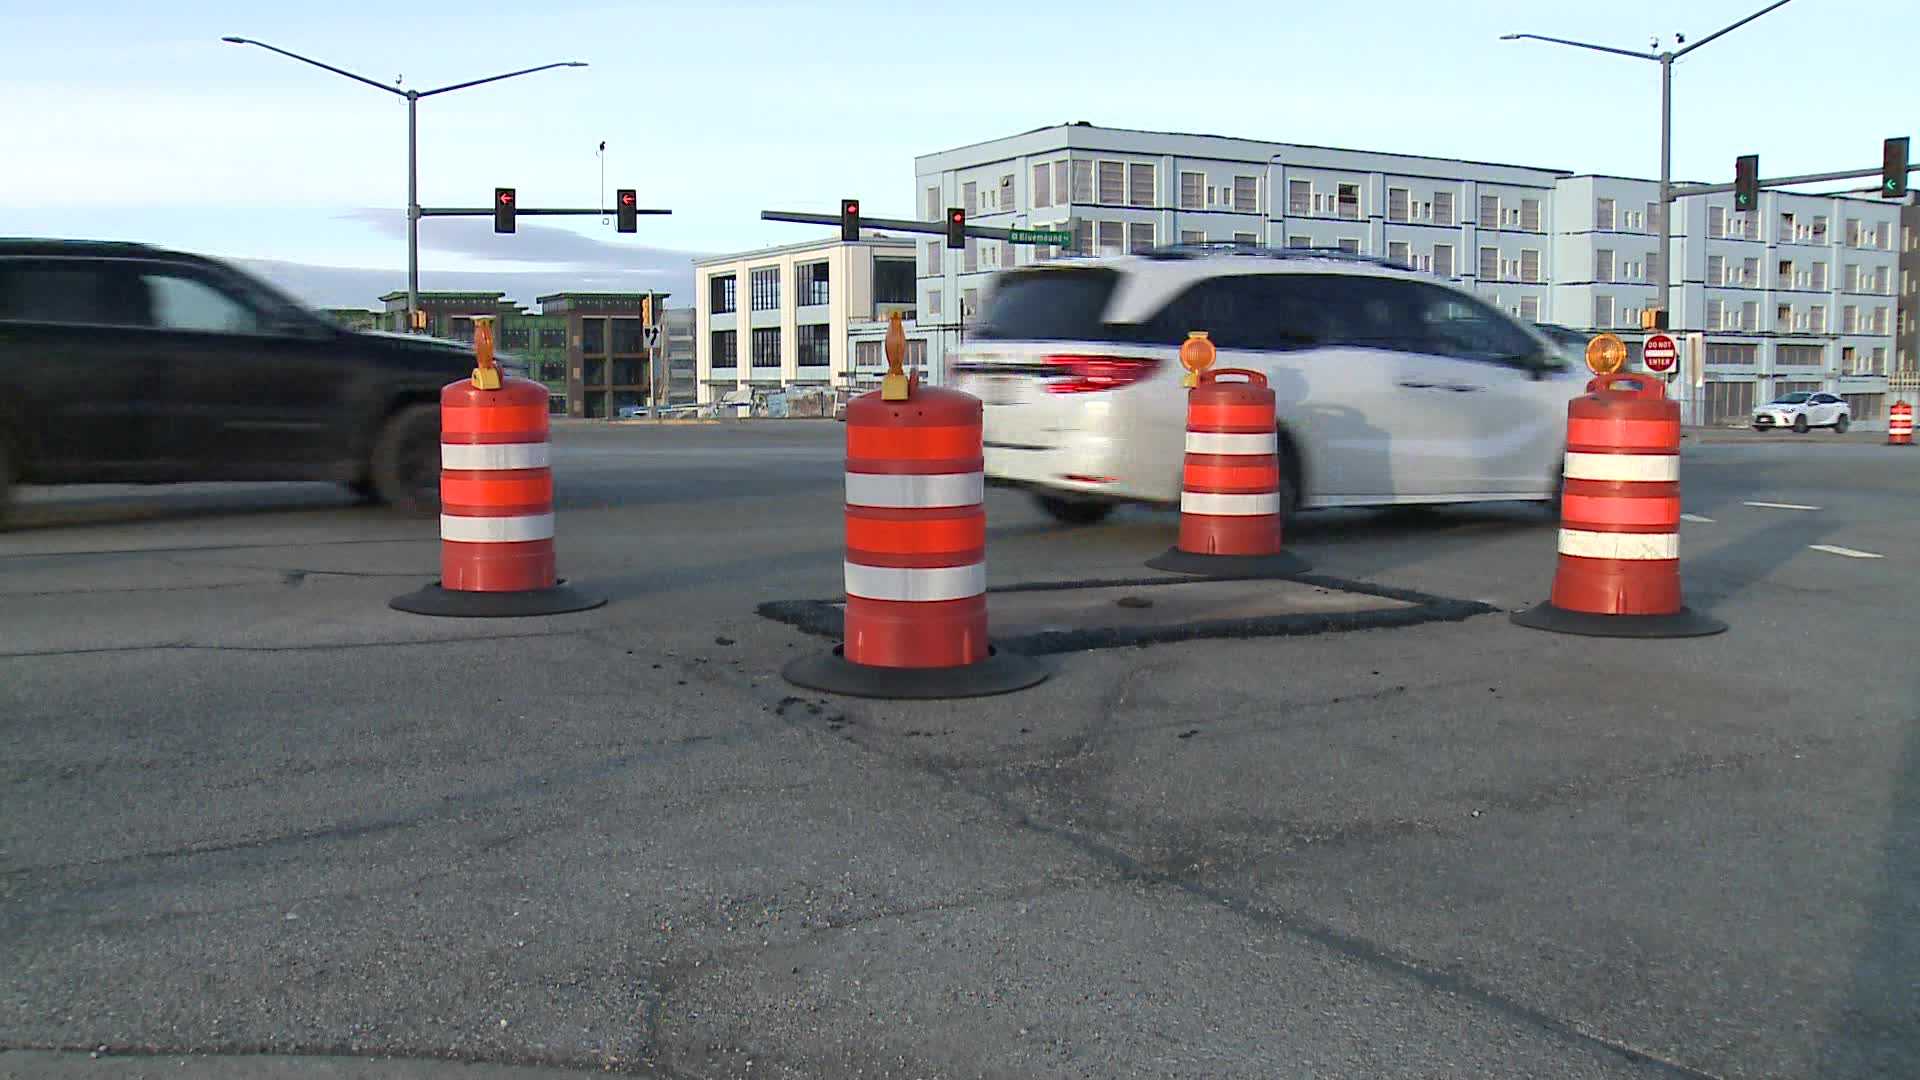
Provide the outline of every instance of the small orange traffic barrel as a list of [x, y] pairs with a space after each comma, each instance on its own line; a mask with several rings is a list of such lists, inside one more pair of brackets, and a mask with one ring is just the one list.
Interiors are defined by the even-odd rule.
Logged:
[[1204, 333], [1195, 332], [1182, 347], [1182, 361], [1191, 372], [1185, 438], [1179, 534], [1176, 546], [1146, 563], [1150, 568], [1222, 577], [1280, 576], [1304, 572], [1308, 565], [1282, 550], [1282, 474], [1278, 456], [1275, 395], [1262, 373], [1247, 369], [1211, 369], [1213, 348]]
[[1888, 445], [1913, 445], [1914, 406], [1902, 399], [1894, 403], [1889, 410], [1888, 429]]
[[472, 617], [548, 615], [599, 607], [606, 601], [567, 585], [556, 576], [553, 494], [546, 387], [538, 382], [501, 375], [494, 362], [492, 317], [474, 318], [477, 367], [471, 377], [447, 385], [441, 392], [441, 580], [389, 602], [396, 609], [426, 615]]
[[1680, 411], [1656, 376], [1610, 371], [1591, 380], [1587, 394], [1570, 401], [1558, 540], [1558, 564], [1549, 601], [1511, 617], [1520, 626], [1580, 635], [1648, 638], [1701, 636], [1725, 631], [1727, 624], [1684, 607], [1679, 570], [1680, 483]]
[[885, 341], [891, 370], [881, 389], [852, 399], [846, 410], [844, 643], [827, 656], [802, 658], [786, 666], [783, 677], [803, 687], [856, 696], [883, 698], [949, 698], [1005, 693], [1044, 680], [1047, 670], [1026, 657], [999, 652], [989, 645], [986, 597], [982, 408], [977, 398], [952, 390], [920, 386], [900, 369], [906, 337], [896, 314]]

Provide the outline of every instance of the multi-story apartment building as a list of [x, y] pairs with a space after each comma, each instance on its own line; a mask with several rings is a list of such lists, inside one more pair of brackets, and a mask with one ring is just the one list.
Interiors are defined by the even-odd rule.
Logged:
[[871, 364], [866, 341], [878, 345], [890, 314], [899, 311], [909, 330], [908, 364], [924, 372], [929, 362], [926, 335], [915, 331], [914, 241], [877, 235], [848, 243], [835, 238], [709, 258], [694, 263], [696, 299], [693, 331], [696, 342], [698, 401], [717, 402], [741, 391], [799, 386], [847, 387], [861, 384], [885, 370], [884, 360]]
[[[1327, 247], [1386, 259], [1459, 282], [1522, 319], [1622, 333], [1637, 364], [1641, 313], [1654, 303], [1659, 281], [1657, 184], [1648, 180], [1571, 173], [1566, 170], [1074, 124], [1051, 127], [916, 158], [917, 205], [925, 219], [941, 220], [945, 206], [965, 206], [973, 223], [998, 226], [1052, 227], [1073, 233], [1073, 244], [1053, 249], [975, 240], [962, 252], [945, 252], [938, 237], [921, 241], [917, 268], [920, 327], [936, 338], [963, 338], [995, 270], [1064, 256], [1121, 254], [1179, 242], [1232, 241], [1269, 246]], [[1730, 195], [1691, 197], [1673, 208], [1674, 331], [1705, 333], [1704, 386], [1694, 390], [1691, 369], [1675, 392], [1695, 422], [1743, 421], [1754, 399], [1786, 389], [1817, 387], [1849, 396], [1861, 421], [1881, 420], [1895, 326], [1893, 310], [1898, 206], [1871, 199], [1766, 192], [1755, 215], [1734, 215]]]

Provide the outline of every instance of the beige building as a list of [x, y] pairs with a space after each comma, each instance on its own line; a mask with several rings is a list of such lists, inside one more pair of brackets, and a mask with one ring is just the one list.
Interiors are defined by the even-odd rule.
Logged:
[[854, 341], [877, 340], [890, 313], [899, 312], [910, 330], [909, 361], [925, 362], [925, 339], [912, 333], [915, 314], [915, 245], [911, 239], [873, 236], [851, 243], [835, 238], [704, 259], [695, 264], [697, 373], [698, 401], [709, 404], [741, 391], [772, 390], [790, 386], [853, 387], [879, 375], [868, 349], [855, 349]]

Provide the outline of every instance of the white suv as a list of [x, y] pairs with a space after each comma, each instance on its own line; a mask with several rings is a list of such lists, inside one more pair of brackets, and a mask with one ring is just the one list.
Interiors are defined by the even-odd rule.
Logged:
[[1552, 500], [1558, 488], [1569, 400], [1583, 392], [1589, 373], [1572, 369], [1551, 342], [1472, 295], [1430, 276], [1339, 252], [1179, 246], [1136, 257], [1045, 263], [997, 275], [984, 311], [952, 366], [957, 386], [984, 401], [986, 475], [993, 482], [1030, 488], [1054, 517], [1074, 524], [1098, 521], [1118, 502], [1178, 504], [1183, 460], [1186, 397], [1176, 352], [1189, 331], [1206, 330], [1218, 349], [1217, 367], [1263, 371], [1276, 394], [1286, 508], [1511, 500]]

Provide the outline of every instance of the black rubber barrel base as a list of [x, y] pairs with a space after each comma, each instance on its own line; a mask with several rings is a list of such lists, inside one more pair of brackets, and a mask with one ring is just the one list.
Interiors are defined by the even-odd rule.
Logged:
[[1649, 639], [1710, 636], [1729, 629], [1726, 623], [1683, 607], [1676, 613], [1660, 615], [1607, 615], [1573, 611], [1560, 608], [1548, 602], [1512, 615], [1510, 621], [1519, 626], [1559, 633], [1596, 637], [1641, 638]]
[[841, 645], [828, 654], [799, 658], [784, 666], [782, 676], [795, 686], [847, 696], [899, 700], [950, 699], [999, 695], [1031, 687], [1047, 678], [1050, 670], [1032, 658], [993, 649], [985, 660], [961, 667], [935, 668], [895, 668], [856, 664], [845, 659]]
[[429, 616], [475, 618], [497, 618], [554, 615], [598, 608], [606, 603], [607, 598], [582, 591], [565, 583], [564, 579], [549, 588], [510, 592], [494, 592], [447, 590], [437, 582], [390, 600], [390, 607], [397, 610]]
[[1308, 572], [1311, 566], [1296, 555], [1283, 551], [1277, 554], [1253, 556], [1199, 554], [1183, 551], [1176, 546], [1145, 563], [1147, 567], [1164, 571], [1220, 578], [1282, 578], [1295, 576]]

